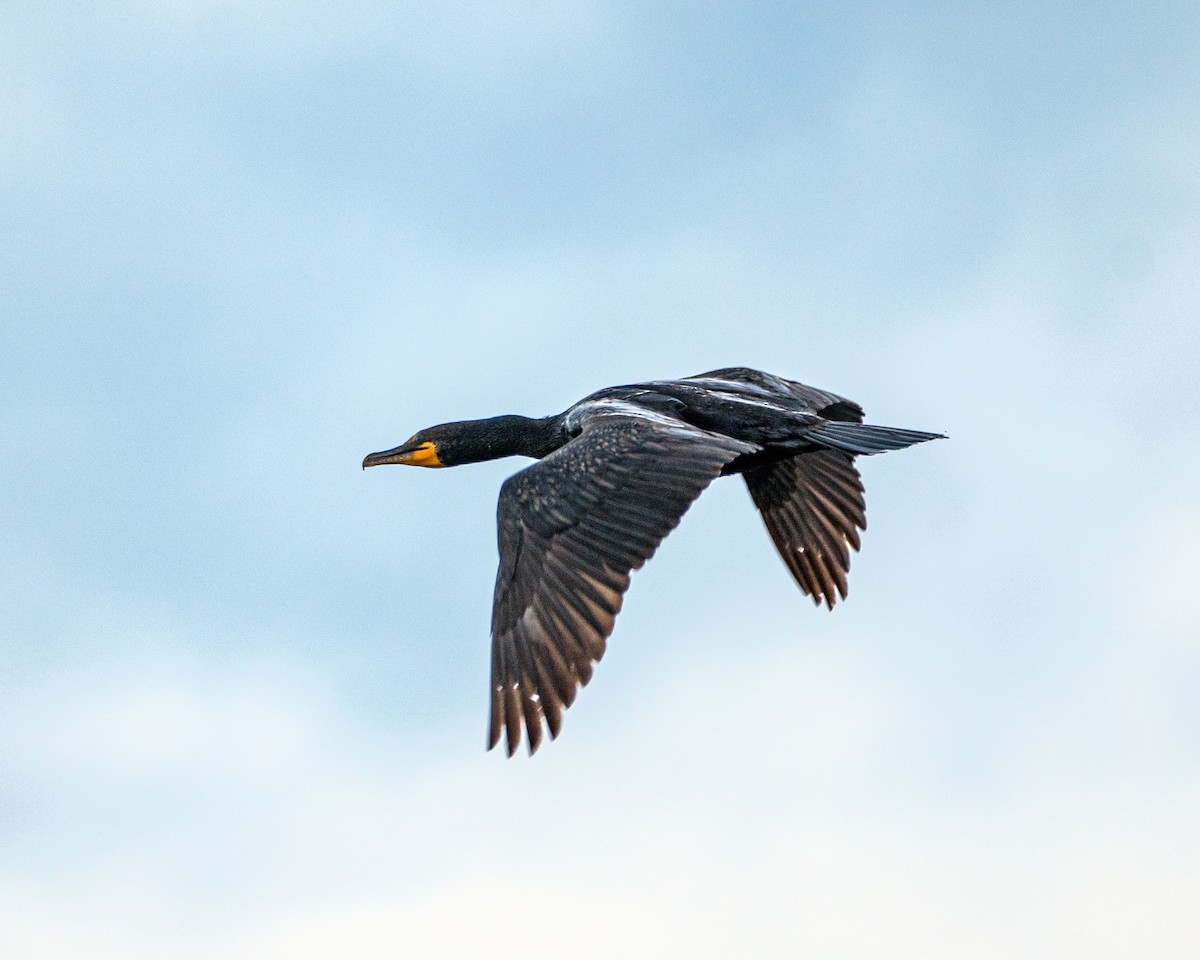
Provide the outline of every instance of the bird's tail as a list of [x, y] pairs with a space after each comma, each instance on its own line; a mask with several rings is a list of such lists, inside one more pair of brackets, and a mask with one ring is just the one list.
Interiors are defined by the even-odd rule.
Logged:
[[833, 449], [837, 449], [856, 455], [870, 455], [900, 449], [925, 441], [944, 438], [941, 434], [889, 427], [849, 422], [834, 421], [821, 424], [806, 433], [805, 439]]

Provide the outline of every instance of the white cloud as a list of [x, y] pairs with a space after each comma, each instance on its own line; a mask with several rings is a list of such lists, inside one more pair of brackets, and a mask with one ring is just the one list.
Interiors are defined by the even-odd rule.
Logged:
[[[1152, 783], [1086, 797], [1073, 790], [1096, 761], [1086, 753], [1035, 748], [995, 795], [972, 799], [936, 791], [937, 770], [907, 772], [936, 779], [924, 800], [877, 780], [879, 747], [894, 741], [919, 692], [863, 676], [828, 649], [763, 644], [761, 638], [719, 656], [693, 657], [681, 675], [648, 679], [636, 698], [639, 714], [569, 725], [565, 737], [530, 762], [450, 749], [444, 757], [376, 741], [366, 746], [326, 714], [314, 713], [307, 692], [277, 681], [165, 687], [171, 696], [112, 690], [65, 714], [59, 738], [84, 750], [45, 750], [43, 760], [90, 779], [136, 772], [144, 787], [190, 758], [201, 772], [183, 818], [137, 804], [147, 822], [134, 831], [102, 804], [69, 833], [73, 850], [0, 875], [0, 929], [7, 954], [35, 957], [319, 957], [332, 953], [526, 957], [532, 939], [584, 957], [728, 956], [732, 950], [840, 957], [1120, 957], [1144, 951], [1166, 958], [1190, 956], [1200, 945], [1188, 893], [1200, 880], [1200, 840], [1193, 821], [1200, 780], [1181, 777], [1169, 790]], [[1070, 725], [1076, 718], [1045, 713], [1044, 725]], [[1149, 704], [1129, 700], [1121, 708], [1132, 719]], [[1127, 761], [1144, 741], [1116, 745]]]

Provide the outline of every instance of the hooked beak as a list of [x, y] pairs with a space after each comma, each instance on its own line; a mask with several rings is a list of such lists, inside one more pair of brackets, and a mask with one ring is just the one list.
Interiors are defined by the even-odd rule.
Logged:
[[368, 467], [386, 464], [398, 464], [433, 467], [442, 465], [438, 459], [434, 443], [427, 441], [421, 442], [409, 441], [400, 446], [384, 451], [369, 454], [363, 461], [362, 466], [364, 470]]

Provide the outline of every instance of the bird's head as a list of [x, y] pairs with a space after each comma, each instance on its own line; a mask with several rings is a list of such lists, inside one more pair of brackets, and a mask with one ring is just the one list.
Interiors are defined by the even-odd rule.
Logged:
[[543, 421], [536, 421], [523, 417], [508, 415], [480, 420], [445, 423], [421, 430], [400, 446], [368, 455], [363, 462], [363, 468], [384, 464], [400, 464], [427, 467], [445, 467], [478, 462], [514, 455], [542, 455], [528, 449], [541, 442]]
[[385, 464], [398, 464], [425, 467], [443, 467], [457, 463], [449, 452], [454, 448], [452, 424], [444, 424], [425, 429], [415, 434], [404, 443], [391, 449], [370, 454], [362, 461], [363, 468]]

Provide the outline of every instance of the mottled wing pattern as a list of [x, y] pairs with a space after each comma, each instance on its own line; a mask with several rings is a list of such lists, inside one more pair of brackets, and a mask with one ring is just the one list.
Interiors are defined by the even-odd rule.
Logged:
[[850, 548], [860, 549], [859, 531], [866, 528], [864, 488], [850, 454], [834, 450], [824, 450], [797, 455], [744, 473], [750, 493], [783, 560], [804, 592], [818, 605], [823, 601], [831, 609], [839, 596], [844, 600], [848, 595], [847, 578], [850, 562]]
[[581, 417], [582, 433], [559, 450], [510, 478], [501, 489], [498, 511], [499, 565], [493, 609], [489, 750], [505, 735], [509, 756], [517, 749], [524, 726], [531, 754], [541, 743], [543, 718], [552, 738], [560, 732], [562, 713], [592, 676], [592, 664], [601, 658], [633, 570], [641, 567], [699, 494], [731, 459], [754, 449], [751, 445], [663, 418], [610, 413], [599, 410]]

